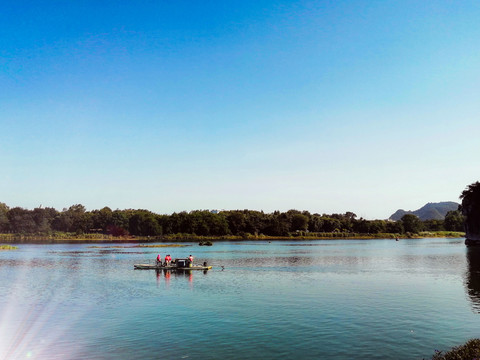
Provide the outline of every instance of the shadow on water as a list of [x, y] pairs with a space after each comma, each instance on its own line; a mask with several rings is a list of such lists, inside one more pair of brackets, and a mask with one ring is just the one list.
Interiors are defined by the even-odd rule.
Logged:
[[467, 257], [468, 269], [466, 275], [465, 284], [468, 295], [473, 309], [476, 313], [480, 313], [480, 247], [467, 247]]

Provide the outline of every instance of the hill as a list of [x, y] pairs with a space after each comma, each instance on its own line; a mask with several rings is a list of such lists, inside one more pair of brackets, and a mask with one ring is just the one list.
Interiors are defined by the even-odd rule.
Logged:
[[397, 210], [396, 212], [389, 217], [389, 220], [397, 221], [401, 219], [405, 214], [413, 214], [419, 217], [420, 220], [428, 220], [432, 219], [439, 220], [443, 220], [447, 212], [457, 210], [459, 205], [458, 203], [454, 202], [440, 202], [438, 203], [429, 203], [418, 209], [414, 211], [406, 211], [402, 209]]

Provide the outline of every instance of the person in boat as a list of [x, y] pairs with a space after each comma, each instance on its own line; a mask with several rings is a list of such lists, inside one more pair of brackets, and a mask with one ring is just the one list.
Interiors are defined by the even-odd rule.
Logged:
[[156, 260], [156, 265], [161, 265], [162, 263], [162, 258], [160, 254], [158, 254]]
[[190, 263], [190, 265], [191, 263], [193, 267], [193, 257], [191, 254], [188, 259]]
[[165, 257], [165, 266], [169, 266], [170, 265], [172, 260], [170, 255], [168, 253]]

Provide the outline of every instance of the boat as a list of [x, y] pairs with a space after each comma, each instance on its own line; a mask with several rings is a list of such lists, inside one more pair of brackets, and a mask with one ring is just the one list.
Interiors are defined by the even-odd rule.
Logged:
[[213, 267], [207, 265], [207, 262], [204, 262], [203, 265], [194, 265], [187, 259], [175, 259], [172, 263], [168, 263], [142, 264], [134, 264], [134, 269], [143, 269], [148, 270], [146, 269], [163, 270], [178, 270], [182, 271], [197, 270], [209, 270]]
[[199, 270], [208, 270], [212, 269], [212, 266], [202, 266], [198, 265], [188, 266], [186, 267], [182, 266], [168, 265], [170, 266], [151, 264], [134, 264], [134, 269], [145, 270], [178, 270], [182, 271]]

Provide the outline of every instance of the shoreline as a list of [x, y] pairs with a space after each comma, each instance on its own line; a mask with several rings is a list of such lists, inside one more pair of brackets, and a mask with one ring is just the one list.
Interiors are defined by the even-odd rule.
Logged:
[[304, 240], [354, 240], [397, 239], [448, 238], [460, 238], [465, 237], [465, 233], [461, 232], [443, 231], [437, 232], [421, 232], [417, 234], [394, 234], [388, 233], [372, 234], [350, 233], [326, 233], [304, 234], [297, 234], [286, 236], [249, 235], [245, 236], [200, 236], [192, 234], [176, 234], [153, 237], [127, 236], [116, 236], [101, 234], [73, 234], [65, 233], [44, 235], [40, 234], [0, 234], [0, 243], [13, 244], [23, 243], [28, 244], [83, 243], [140, 243], [163, 242], [202, 242], [209, 241], [213, 242], [220, 241], [281, 241]]

